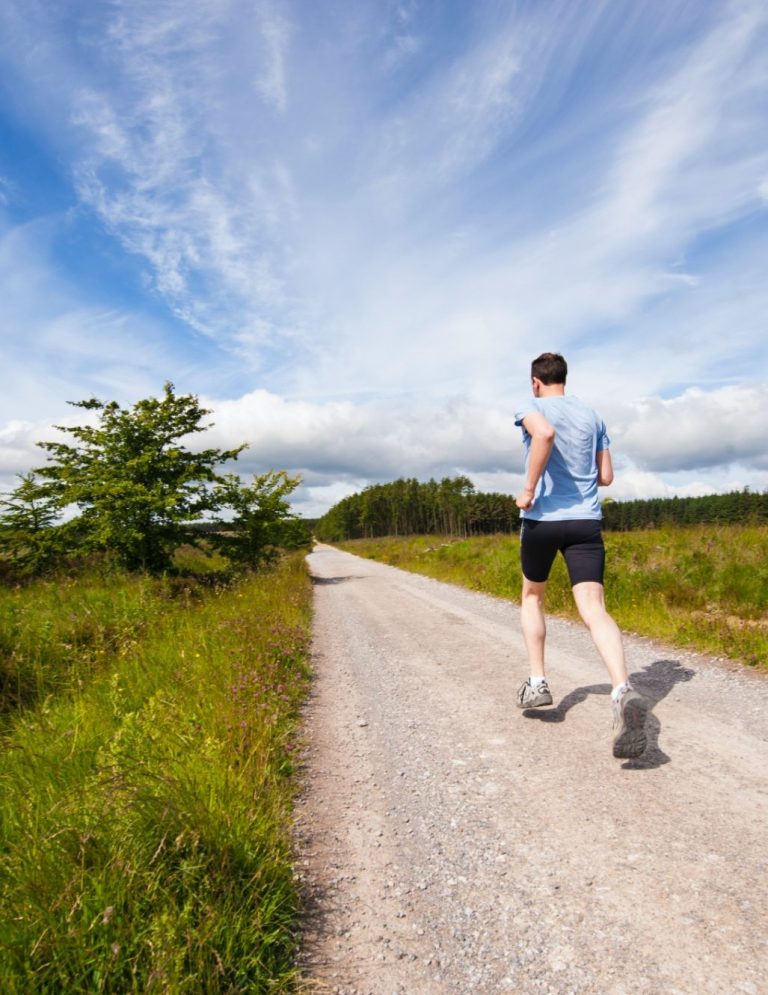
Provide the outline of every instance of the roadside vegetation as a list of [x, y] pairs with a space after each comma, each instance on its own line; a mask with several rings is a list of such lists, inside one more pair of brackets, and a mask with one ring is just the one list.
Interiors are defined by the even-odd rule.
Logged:
[[1, 589], [3, 706], [0, 769], [0, 989], [5, 993], [190, 992], [263, 992], [292, 990], [296, 896], [288, 843], [293, 743], [306, 682], [311, 591], [301, 554], [295, 553], [221, 587], [194, 580], [98, 570]]
[[[764, 525], [693, 526], [671, 526], [627, 532], [605, 532], [608, 560], [605, 590], [609, 609], [623, 629], [736, 660], [768, 670], [768, 528]], [[506, 534], [466, 538], [426, 536], [353, 540], [337, 544], [351, 552], [500, 597], [518, 600], [520, 593], [519, 551], [517, 538]], [[566, 617], [577, 618], [564, 565], [558, 556], [547, 592], [547, 608]]]
[[81, 425], [60, 427], [58, 439], [41, 444], [49, 459], [0, 499], [0, 990], [5, 994], [290, 992], [296, 989], [295, 930], [298, 902], [291, 861], [292, 748], [308, 679], [311, 585], [302, 559], [310, 537], [286, 500], [299, 480], [272, 470], [246, 481], [224, 469], [246, 447], [224, 450], [187, 445], [208, 427], [196, 396], [177, 395], [168, 383], [161, 398], [147, 398], [129, 407], [92, 398], [74, 405], [87, 413]]

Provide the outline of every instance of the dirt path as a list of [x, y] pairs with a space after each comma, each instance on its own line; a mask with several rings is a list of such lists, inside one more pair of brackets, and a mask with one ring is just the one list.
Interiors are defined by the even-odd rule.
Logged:
[[617, 761], [611, 756], [609, 686], [586, 633], [578, 625], [552, 620], [549, 627], [550, 673], [556, 708], [523, 713], [514, 706], [514, 691], [527, 674], [516, 608], [509, 604], [320, 546], [308, 559], [316, 582], [315, 683], [308, 709], [305, 787], [297, 813], [299, 864], [307, 897], [303, 966], [320, 991], [382, 995], [545, 993], [762, 995], [768, 991], [768, 680], [640, 639], [626, 640], [633, 682], [654, 702], [649, 752], [638, 762]]

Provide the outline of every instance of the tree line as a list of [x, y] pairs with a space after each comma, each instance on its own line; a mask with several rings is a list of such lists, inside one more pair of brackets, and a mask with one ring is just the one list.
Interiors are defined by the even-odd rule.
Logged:
[[465, 536], [515, 531], [519, 526], [519, 512], [513, 496], [499, 493], [479, 493], [466, 475], [437, 481], [432, 479], [425, 483], [413, 478], [399, 479], [391, 483], [370, 485], [361, 492], [344, 498], [330, 509], [315, 525], [314, 533], [318, 538], [329, 541], [390, 535], [433, 534]]
[[602, 500], [603, 522], [606, 529], [618, 531], [628, 531], [670, 525], [767, 523], [768, 519], [768, 493], [752, 492], [747, 488], [739, 491], [695, 497], [681, 497], [642, 499], [624, 501]]
[[[17, 488], [0, 498], [0, 568], [16, 576], [40, 573], [97, 554], [106, 554], [128, 569], [160, 573], [172, 570], [175, 551], [184, 544], [220, 550], [233, 565], [253, 565], [273, 558], [280, 547], [298, 547], [309, 541], [308, 528], [291, 512], [288, 497], [300, 482], [283, 471], [269, 471], [244, 483], [238, 474], [222, 471], [223, 465], [237, 459], [248, 444], [228, 450], [216, 448], [190, 448], [188, 442], [211, 426], [202, 422], [209, 413], [194, 395], [177, 395], [172, 384], [166, 382], [162, 398], [145, 398], [128, 407], [92, 398], [71, 404], [94, 414], [86, 425], [54, 427], [70, 439], [38, 443], [48, 454], [48, 463], [20, 476]], [[204, 521], [212, 527], [204, 538], [195, 526]]]
[[[478, 492], [466, 475], [423, 482], [411, 478], [373, 485], [341, 500], [314, 524], [313, 532], [320, 539], [331, 542], [357, 538], [425, 534], [464, 536], [513, 532], [519, 530], [520, 518], [514, 495]], [[768, 522], [768, 493], [754, 493], [747, 490], [725, 494], [683, 498], [675, 497], [625, 501], [603, 500], [603, 523], [606, 530], [625, 531], [669, 525], [682, 525], [702, 523]]]

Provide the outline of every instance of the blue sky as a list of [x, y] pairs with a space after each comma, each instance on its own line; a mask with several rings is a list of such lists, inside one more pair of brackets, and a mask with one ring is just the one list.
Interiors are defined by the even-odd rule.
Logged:
[[763, 1], [638, 3], [631, 0], [425, 2], [416, 0], [104, 0], [5, 0], [0, 11], [0, 485], [42, 460], [33, 443], [74, 415], [65, 402], [93, 395], [127, 402], [161, 391], [165, 379], [200, 395], [215, 413], [208, 443], [251, 443], [240, 469], [286, 468], [303, 474], [296, 508], [312, 514], [371, 481], [466, 472], [483, 489], [514, 491], [520, 480], [522, 451], [511, 413], [528, 390], [529, 360], [545, 349], [563, 351], [571, 367], [568, 389], [596, 405], [608, 422], [618, 471], [614, 497], [705, 493], [739, 487], [768, 488], [768, 280], [768, 7]]

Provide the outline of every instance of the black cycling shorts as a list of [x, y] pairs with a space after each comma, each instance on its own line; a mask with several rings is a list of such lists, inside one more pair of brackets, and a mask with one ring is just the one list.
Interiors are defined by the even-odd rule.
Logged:
[[543, 582], [547, 580], [558, 550], [563, 554], [569, 574], [571, 586], [587, 581], [603, 584], [605, 555], [601, 524], [599, 520], [542, 521], [523, 519], [521, 530], [521, 563], [524, 577], [533, 582]]

